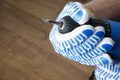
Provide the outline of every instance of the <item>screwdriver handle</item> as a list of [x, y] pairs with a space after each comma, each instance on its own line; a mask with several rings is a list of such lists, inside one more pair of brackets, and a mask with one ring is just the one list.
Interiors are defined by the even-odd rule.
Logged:
[[[76, 27], [80, 27], [81, 25], [76, 22], [69, 16], [66, 16], [64, 17], [59, 21], [63, 23], [63, 25], [58, 27], [60, 32], [64, 34], [70, 32], [76, 28]], [[110, 37], [111, 35], [111, 30], [110, 25], [106, 20], [94, 19], [90, 18], [92, 19], [88, 19], [90, 20], [84, 24], [87, 24], [92, 25], [94, 27], [99, 26], [103, 26], [105, 30], [105, 37]]]
[[64, 25], [60, 25], [58, 28], [60, 33], [64, 34], [70, 32], [76, 28], [77, 27], [82, 26], [76, 22], [69, 16], [66, 16], [64, 17], [59, 21]]

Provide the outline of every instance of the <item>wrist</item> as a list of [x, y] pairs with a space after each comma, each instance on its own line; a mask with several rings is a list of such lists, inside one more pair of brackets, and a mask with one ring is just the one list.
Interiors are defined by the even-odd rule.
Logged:
[[[119, 18], [120, 14], [119, 16], [120, 8], [119, 10], [120, 6], [119, 4], [120, 2], [119, 0], [116, 1], [112, 0], [93, 0], [83, 5], [85, 6], [85, 7], [90, 10], [95, 14], [98, 19], [107, 19], [111, 20], [120, 21], [120, 16]], [[107, 4], [109, 5], [106, 5]]]

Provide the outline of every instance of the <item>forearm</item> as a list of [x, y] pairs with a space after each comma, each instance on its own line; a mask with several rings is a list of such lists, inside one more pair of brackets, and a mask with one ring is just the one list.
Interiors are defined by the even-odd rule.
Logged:
[[120, 21], [120, 13], [119, 15], [120, 11], [120, 0], [93, 0], [89, 2], [84, 5], [87, 9], [91, 10], [96, 16], [97, 18], [102, 19], [108, 19], [118, 21]]

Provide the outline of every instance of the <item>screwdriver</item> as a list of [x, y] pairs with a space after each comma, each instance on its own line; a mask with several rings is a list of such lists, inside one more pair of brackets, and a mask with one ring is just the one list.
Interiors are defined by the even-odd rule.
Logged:
[[63, 34], [70, 32], [77, 27], [80, 26], [77, 22], [75, 22], [70, 16], [66, 16], [62, 18], [59, 22], [50, 20], [51, 19], [43, 19], [44, 22], [58, 25], [59, 32]]
[[53, 21], [49, 19], [43, 19], [44, 22], [53, 24], [60, 25], [63, 23], [61, 22]]
[[[44, 22], [58, 25], [58, 29], [60, 33], [64, 34], [70, 32], [76, 28], [82, 26], [76, 22], [69, 16], [66, 16], [62, 18], [59, 22], [50, 20], [51, 19], [43, 19]], [[85, 25], [92, 25], [94, 27], [99, 26], [103, 26], [105, 30], [105, 37], [110, 37], [111, 33], [111, 31], [109, 23], [107, 21], [103, 20], [90, 18], [89, 21], [84, 24]]]

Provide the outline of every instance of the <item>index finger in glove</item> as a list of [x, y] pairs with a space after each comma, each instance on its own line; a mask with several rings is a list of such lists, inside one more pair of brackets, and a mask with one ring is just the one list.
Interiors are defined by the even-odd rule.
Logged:
[[86, 23], [89, 19], [91, 17], [89, 13], [84, 7], [81, 3], [77, 2], [69, 2], [69, 4], [68, 2], [60, 13], [57, 19], [56, 20], [56, 21], [60, 21], [61, 19], [62, 18], [66, 16], [70, 16], [74, 21], [80, 24], [82, 24]]

